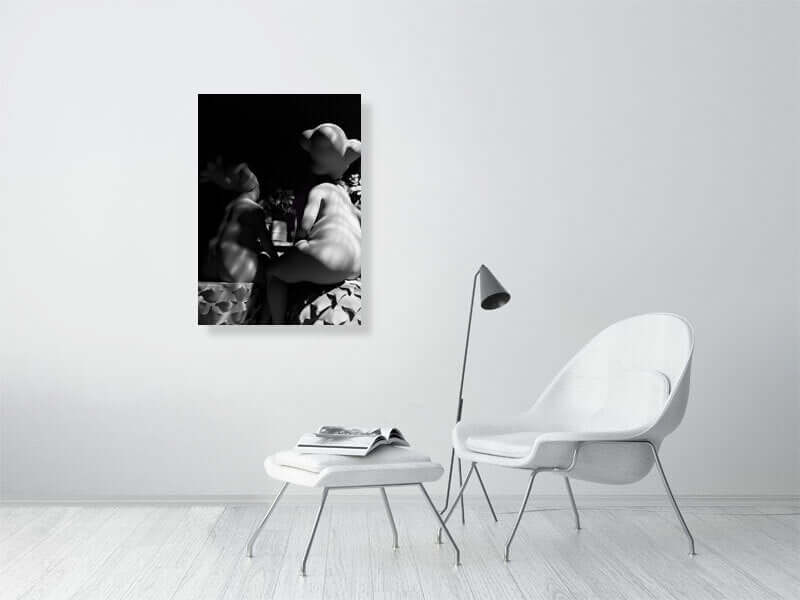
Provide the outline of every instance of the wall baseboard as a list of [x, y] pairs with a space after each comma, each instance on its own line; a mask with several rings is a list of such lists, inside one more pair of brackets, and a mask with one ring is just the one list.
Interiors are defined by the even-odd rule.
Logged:
[[[272, 500], [274, 494], [262, 495], [181, 495], [113, 496], [6, 498], [0, 501], [0, 505], [40, 504], [44, 505], [109, 504], [135, 505], [140, 504], [263, 504]], [[800, 495], [684, 495], [676, 497], [682, 507], [745, 506], [764, 504], [789, 504], [800, 510]], [[607, 494], [603, 495], [585, 494], [576, 497], [580, 508], [647, 507], [669, 506], [664, 495]], [[372, 502], [377, 496], [364, 489], [337, 490], [330, 497], [330, 501], [346, 503]], [[531, 498], [533, 506], [546, 507], [565, 507], [565, 495], [542, 494]], [[317, 503], [319, 498], [318, 490], [310, 490], [303, 493], [286, 493], [286, 499], [296, 504]], [[495, 505], [502, 506], [519, 504], [520, 495], [496, 494], [491, 496]], [[391, 499], [395, 502], [416, 501], [416, 496], [409, 493], [398, 493]], [[471, 494], [464, 497], [468, 505], [482, 505], [484, 501], [479, 495]], [[443, 503], [444, 495], [431, 495], [438, 506]]]

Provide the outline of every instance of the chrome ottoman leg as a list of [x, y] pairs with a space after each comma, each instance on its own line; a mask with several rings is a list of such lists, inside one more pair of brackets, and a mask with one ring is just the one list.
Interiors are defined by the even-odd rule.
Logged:
[[381, 496], [384, 504], [389, 522], [392, 530], [393, 538], [393, 549], [397, 549], [399, 547], [398, 542], [398, 534], [396, 526], [385, 489], [384, 487], [380, 487]]
[[300, 572], [302, 576], [306, 576], [306, 565], [311, 548], [318, 526], [326, 501], [329, 490], [327, 487], [323, 489], [321, 502], [316, 514], [310, 537], [307, 544], [303, 558]]
[[[445, 522], [436, 508], [429, 496], [423, 484], [419, 483], [420, 488], [430, 507], [440, 524], [441, 528], [439, 531], [439, 536], [441, 536], [442, 528], [447, 536], [455, 551], [455, 566], [457, 567], [461, 564], [460, 557], [460, 550], [448, 529]], [[457, 502], [457, 498], [456, 501], [452, 508], [455, 508]], [[469, 477], [468, 473], [467, 480]]]
[[247, 557], [253, 557], [253, 546], [262, 529], [272, 513], [281, 498], [289, 483], [285, 482], [260, 523], [253, 532], [247, 544]]

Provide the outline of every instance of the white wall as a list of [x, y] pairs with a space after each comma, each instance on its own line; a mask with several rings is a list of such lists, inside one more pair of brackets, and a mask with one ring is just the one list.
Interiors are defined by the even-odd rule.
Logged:
[[[798, 382], [797, 5], [789, 2], [428, 3], [413, 9], [390, 3], [317, 2], [316, 6], [258, 2], [227, 9], [191, 3], [151, 9], [5, 2], [0, 19], [0, 303], [3, 495], [5, 499], [265, 493], [275, 489], [260, 469], [264, 455], [293, 443], [300, 432], [326, 422], [397, 422], [416, 444], [444, 462], [454, 413], [471, 273], [484, 261], [513, 293], [507, 309], [477, 314], [465, 397], [467, 417], [514, 412], [528, 405], [563, 362], [602, 326], [631, 314], [657, 310], [679, 311], [695, 322], [697, 341], [690, 404], [684, 423], [662, 449], [678, 494], [784, 494], [800, 492], [797, 474]], [[195, 323], [197, 92], [360, 92], [364, 96], [367, 327], [364, 331], [266, 328], [200, 328]], [[495, 493], [519, 492], [524, 474], [486, 471], [487, 483]], [[654, 493], [660, 488], [652, 475], [636, 487], [616, 488], [577, 484], [580, 493]], [[542, 479], [539, 491], [561, 493], [560, 481]]]

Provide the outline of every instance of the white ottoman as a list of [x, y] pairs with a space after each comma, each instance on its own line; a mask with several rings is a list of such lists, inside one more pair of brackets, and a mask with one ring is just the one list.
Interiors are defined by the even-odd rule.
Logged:
[[264, 464], [267, 475], [284, 483], [260, 524], [256, 528], [247, 545], [247, 556], [252, 557], [253, 546], [260, 532], [289, 484], [322, 488], [322, 497], [305, 551], [300, 571], [302, 575], [306, 575], [306, 563], [330, 489], [379, 487], [393, 535], [393, 547], [397, 548], [397, 531], [384, 487], [418, 485], [455, 551], [455, 565], [460, 565], [460, 551], [424, 487], [422, 483], [438, 480], [444, 472], [441, 465], [431, 461], [429, 457], [411, 448], [391, 446], [382, 446], [365, 457], [344, 456], [321, 454], [302, 454], [293, 450], [280, 452], [267, 458]]

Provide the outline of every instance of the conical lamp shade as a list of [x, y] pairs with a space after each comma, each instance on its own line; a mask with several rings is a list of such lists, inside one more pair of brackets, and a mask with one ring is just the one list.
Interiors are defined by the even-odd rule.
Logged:
[[485, 265], [481, 265], [480, 272], [480, 287], [481, 307], [486, 310], [491, 310], [499, 308], [506, 304], [510, 299], [510, 295], [491, 272]]

